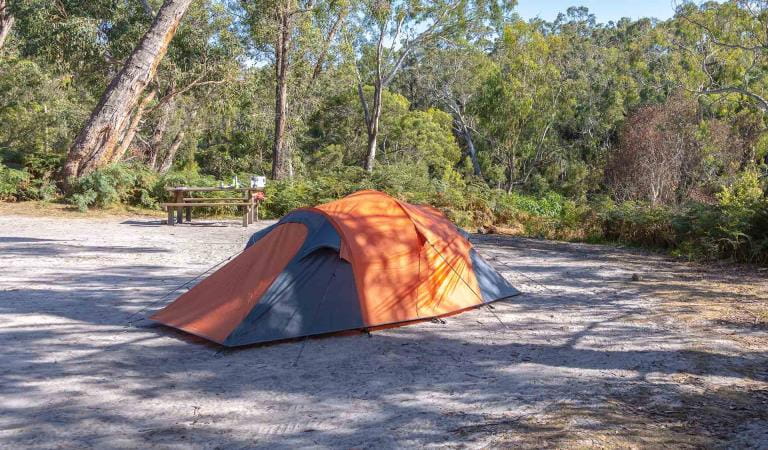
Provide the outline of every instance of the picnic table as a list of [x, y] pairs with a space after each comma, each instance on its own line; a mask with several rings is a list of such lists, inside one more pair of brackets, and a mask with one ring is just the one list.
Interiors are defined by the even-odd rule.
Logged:
[[[243, 208], [243, 228], [256, 221], [258, 222], [259, 204], [263, 197], [256, 194], [264, 189], [260, 187], [190, 187], [180, 186], [178, 187], [166, 187], [167, 191], [171, 192], [174, 201], [162, 204], [167, 210], [168, 216], [167, 224], [171, 226], [177, 222], [182, 224], [184, 217], [183, 210], [186, 210], [186, 221], [191, 223], [191, 208], [196, 207], [225, 206], [235, 206]], [[191, 192], [233, 192], [233, 197], [220, 198], [207, 198], [193, 197]], [[237, 193], [240, 197], [234, 197]], [[176, 217], [174, 222], [174, 211]]]

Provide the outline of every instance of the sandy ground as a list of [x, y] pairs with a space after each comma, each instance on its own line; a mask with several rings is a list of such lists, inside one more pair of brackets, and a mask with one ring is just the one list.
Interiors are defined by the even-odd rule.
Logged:
[[475, 236], [476, 246], [525, 294], [497, 304], [494, 310], [483, 309], [448, 318], [445, 323], [425, 323], [373, 333], [226, 350], [143, 320], [127, 325], [175, 297], [167, 293], [238, 250], [258, 227], [242, 228], [234, 222], [165, 227], [156, 219], [29, 217], [3, 213], [0, 226], [0, 447], [81, 448], [87, 447], [248, 448], [344, 447], [349, 448], [522, 446], [527, 447], [768, 447], [768, 271], [727, 265], [695, 266], [636, 251], [496, 236]]

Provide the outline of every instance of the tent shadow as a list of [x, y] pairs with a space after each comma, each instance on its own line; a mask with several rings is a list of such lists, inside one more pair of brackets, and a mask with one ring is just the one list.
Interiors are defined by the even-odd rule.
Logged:
[[[521, 447], [561, 446], [650, 447], [744, 447], [766, 441], [768, 405], [768, 353], [722, 346], [714, 332], [710, 341], [672, 326], [656, 326], [655, 315], [672, 316], [675, 307], [658, 302], [637, 302], [638, 297], [681, 288], [690, 298], [713, 299], [719, 294], [715, 285], [672, 285], [673, 280], [694, 275], [676, 262], [652, 256], [656, 269], [647, 283], [631, 283], [623, 274], [638, 270], [648, 260], [631, 251], [523, 239], [475, 236], [478, 249], [489, 254], [504, 252], [493, 264], [527, 293], [494, 303], [495, 310], [475, 309], [446, 319], [446, 324], [428, 322], [361, 335], [331, 336], [227, 349], [170, 328], [143, 321], [126, 328], [126, 318], [141, 310], [148, 316], [168, 289], [191, 278], [158, 263], [108, 266], [96, 272], [60, 272], [36, 283], [0, 291], [0, 316], [14, 319], [0, 325], [0, 398], [15, 400], [0, 403], [0, 442], [6, 447], [95, 446], [174, 446], [240, 448], [470, 446]], [[104, 257], [112, 250], [104, 248], [92, 255]], [[720, 384], [714, 389], [708, 378], [716, 377]], [[17, 258], [37, 257], [27, 252]]]

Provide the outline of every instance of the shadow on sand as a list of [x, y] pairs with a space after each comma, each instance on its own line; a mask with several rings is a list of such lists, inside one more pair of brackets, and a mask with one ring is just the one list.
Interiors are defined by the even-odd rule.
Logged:
[[[768, 357], [765, 352], [722, 353], [713, 349], [643, 349], [652, 342], [672, 342], [670, 347], [685, 348], [687, 337], [632, 321], [648, 314], [646, 309], [626, 300], [637, 295], [620, 275], [599, 272], [600, 264], [638, 266], [638, 253], [594, 246], [571, 246], [528, 239], [475, 237], [482, 253], [548, 258], [552, 264], [505, 266], [500, 259], [492, 263], [505, 274], [523, 273], [549, 288], [496, 303], [499, 322], [485, 309], [448, 319], [448, 325], [428, 323], [367, 335], [339, 336], [227, 350], [171, 329], [142, 322], [139, 327], [125, 327], [128, 317], [145, 308], [147, 313], [161, 306], [153, 303], [170, 288], [188, 281], [159, 266], [119, 266], [100, 271], [50, 278], [50, 289], [23, 288], [0, 292], [0, 316], [22, 317], [33, 313], [67, 319], [35, 328], [27, 324], [0, 326], [0, 395], [47, 396], [34, 380], [83, 380], [71, 388], [69, 398], [51, 397], [42, 415], [41, 405], [0, 405], [0, 434], [0, 443], [8, 447], [47, 443], [50, 438], [74, 446], [97, 446], [108, 443], [110, 427], [119, 422], [134, 445], [171, 445], [290, 448], [309, 446], [384, 447], [482, 442], [533, 447], [567, 445], [588, 434], [601, 446], [601, 436], [621, 436], [621, 443], [644, 446], [706, 446], [738, 441], [738, 433], [765, 419], [768, 408], [767, 391], [750, 391], [724, 384], [716, 390], [692, 390], [699, 378], [712, 376], [758, 383], [768, 382]], [[176, 401], [189, 397], [215, 400], [222, 408], [170, 419], [153, 406], [160, 400]], [[120, 392], [124, 401], [144, 405], [146, 414], [129, 414], [111, 403], [101, 407], [85, 400], [96, 392]], [[227, 404], [256, 398], [243, 429], [229, 430], [216, 424], [233, 422]], [[67, 251], [67, 247], [48, 242], [19, 240], [18, 244], [45, 243], [49, 249], [15, 251], [20, 258]], [[660, 282], [679, 271], [675, 263], [651, 256], [657, 266], [653, 274]], [[571, 330], [559, 321], [588, 309], [596, 319]], [[551, 321], [518, 318], [529, 312], [552, 313]], [[122, 247], [92, 247], [94, 253], [124, 252]], [[718, 295], [692, 287], [691, 294], [705, 298]], [[580, 344], [586, 336], [611, 348]], [[154, 222], [127, 221], [130, 226], [159, 226]], [[87, 333], [89, 341], [73, 340], [72, 335]], [[622, 349], [607, 344], [625, 342]], [[673, 376], [689, 384], [670, 382]], [[307, 347], [295, 366], [301, 347]], [[87, 421], [87, 431], [76, 430]]]

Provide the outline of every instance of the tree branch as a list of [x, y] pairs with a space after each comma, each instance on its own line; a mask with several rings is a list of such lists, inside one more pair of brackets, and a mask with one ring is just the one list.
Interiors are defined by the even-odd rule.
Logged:
[[758, 103], [758, 108], [764, 112], [768, 113], [768, 99], [748, 90], [740, 87], [722, 87], [724, 88], [706, 89], [700, 90], [696, 93], [706, 95], [728, 93], [737, 93], [745, 96], [750, 98], [754, 100]]

